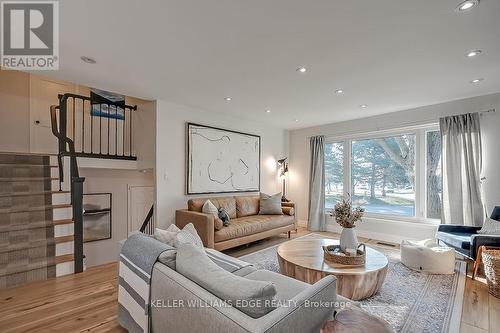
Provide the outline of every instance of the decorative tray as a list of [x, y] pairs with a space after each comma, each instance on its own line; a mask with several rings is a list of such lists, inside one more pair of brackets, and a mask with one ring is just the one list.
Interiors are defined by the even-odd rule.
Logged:
[[350, 255], [346, 253], [341, 250], [339, 245], [335, 245], [323, 246], [324, 255], [324, 259], [331, 262], [344, 265], [357, 266], [364, 266], [366, 259], [366, 248], [365, 244], [359, 244], [357, 251], [357, 255]]

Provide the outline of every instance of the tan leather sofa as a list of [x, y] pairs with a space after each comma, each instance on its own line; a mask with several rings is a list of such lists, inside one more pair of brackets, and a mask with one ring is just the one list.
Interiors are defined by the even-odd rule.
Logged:
[[[283, 215], [259, 215], [259, 196], [236, 196], [234, 197], [202, 198], [192, 199], [188, 200], [188, 209], [176, 210], [176, 224], [179, 228], [183, 228], [187, 223], [193, 223], [205, 246], [209, 248], [214, 248], [219, 251], [273, 236], [282, 233], [288, 232], [290, 238], [290, 230], [296, 230], [296, 219], [295, 204], [290, 202], [286, 203], [282, 203]], [[214, 216], [209, 214], [202, 213], [202, 208], [206, 200], [210, 200], [217, 208], [224, 207], [230, 218], [230, 225], [217, 231], [214, 227]]]

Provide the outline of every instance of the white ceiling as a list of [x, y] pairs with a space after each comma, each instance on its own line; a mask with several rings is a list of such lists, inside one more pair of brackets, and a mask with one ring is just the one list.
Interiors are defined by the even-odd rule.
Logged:
[[[479, 6], [470, 12], [461, 14], [454, 11], [460, 0], [312, 0], [156, 0], [152, 1], [126, 0], [60, 0], [60, 71], [47, 74], [57, 78], [147, 99], [164, 99], [172, 102], [261, 121], [290, 129], [346, 120], [500, 91], [500, 0], [482, 0]], [[473, 59], [465, 58], [465, 52], [474, 49], [483, 49], [483, 54]], [[79, 60], [82, 55], [95, 58], [98, 64], [90, 65]], [[470, 80], [481, 77], [486, 80], [478, 84], [470, 84]], [[303, 65], [309, 70], [303, 75], [295, 70]], [[346, 92], [340, 96], [333, 92], [342, 87]], [[232, 102], [224, 102], [224, 96], [232, 96]], [[361, 109], [360, 104], [367, 104], [369, 108]]]

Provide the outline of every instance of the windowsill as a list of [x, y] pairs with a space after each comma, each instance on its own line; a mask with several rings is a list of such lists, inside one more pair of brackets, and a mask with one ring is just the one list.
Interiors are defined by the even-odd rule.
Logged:
[[[398, 223], [403, 223], [422, 224], [432, 226], [436, 226], [441, 224], [441, 220], [416, 217], [409, 217], [393, 215], [373, 214], [365, 214], [362, 219], [373, 220], [381, 220], [393, 222]], [[326, 211], [327, 219], [332, 220], [335, 224], [334, 219], [330, 214], [330, 211]]]

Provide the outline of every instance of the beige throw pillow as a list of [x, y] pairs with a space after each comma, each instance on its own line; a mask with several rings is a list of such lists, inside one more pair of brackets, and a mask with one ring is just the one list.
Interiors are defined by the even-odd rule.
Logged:
[[158, 228], [155, 229], [154, 238], [161, 242], [176, 248], [181, 244], [189, 243], [199, 247], [204, 247], [203, 242], [199, 236], [193, 224], [189, 222], [181, 231], [177, 226], [173, 224], [169, 226], [166, 230]]
[[199, 236], [193, 224], [189, 222], [182, 230], [177, 233], [174, 242], [174, 247], [178, 248], [180, 245], [185, 244], [191, 244], [198, 247], [204, 248], [203, 242]]
[[283, 194], [279, 193], [273, 195], [269, 195], [262, 193], [260, 193], [260, 209], [259, 214], [262, 215], [283, 215], [283, 213], [281, 205], [281, 199], [282, 195]]
[[206, 214], [210, 214], [214, 216], [214, 220], [216, 218], [218, 218], [218, 210], [216, 206], [209, 200], [207, 200], [204, 204], [202, 208], [202, 212]]
[[166, 229], [155, 228], [155, 231], [153, 237], [157, 240], [171, 246], [175, 246], [175, 240], [177, 233], [181, 231], [180, 230], [175, 224], [172, 224]]

